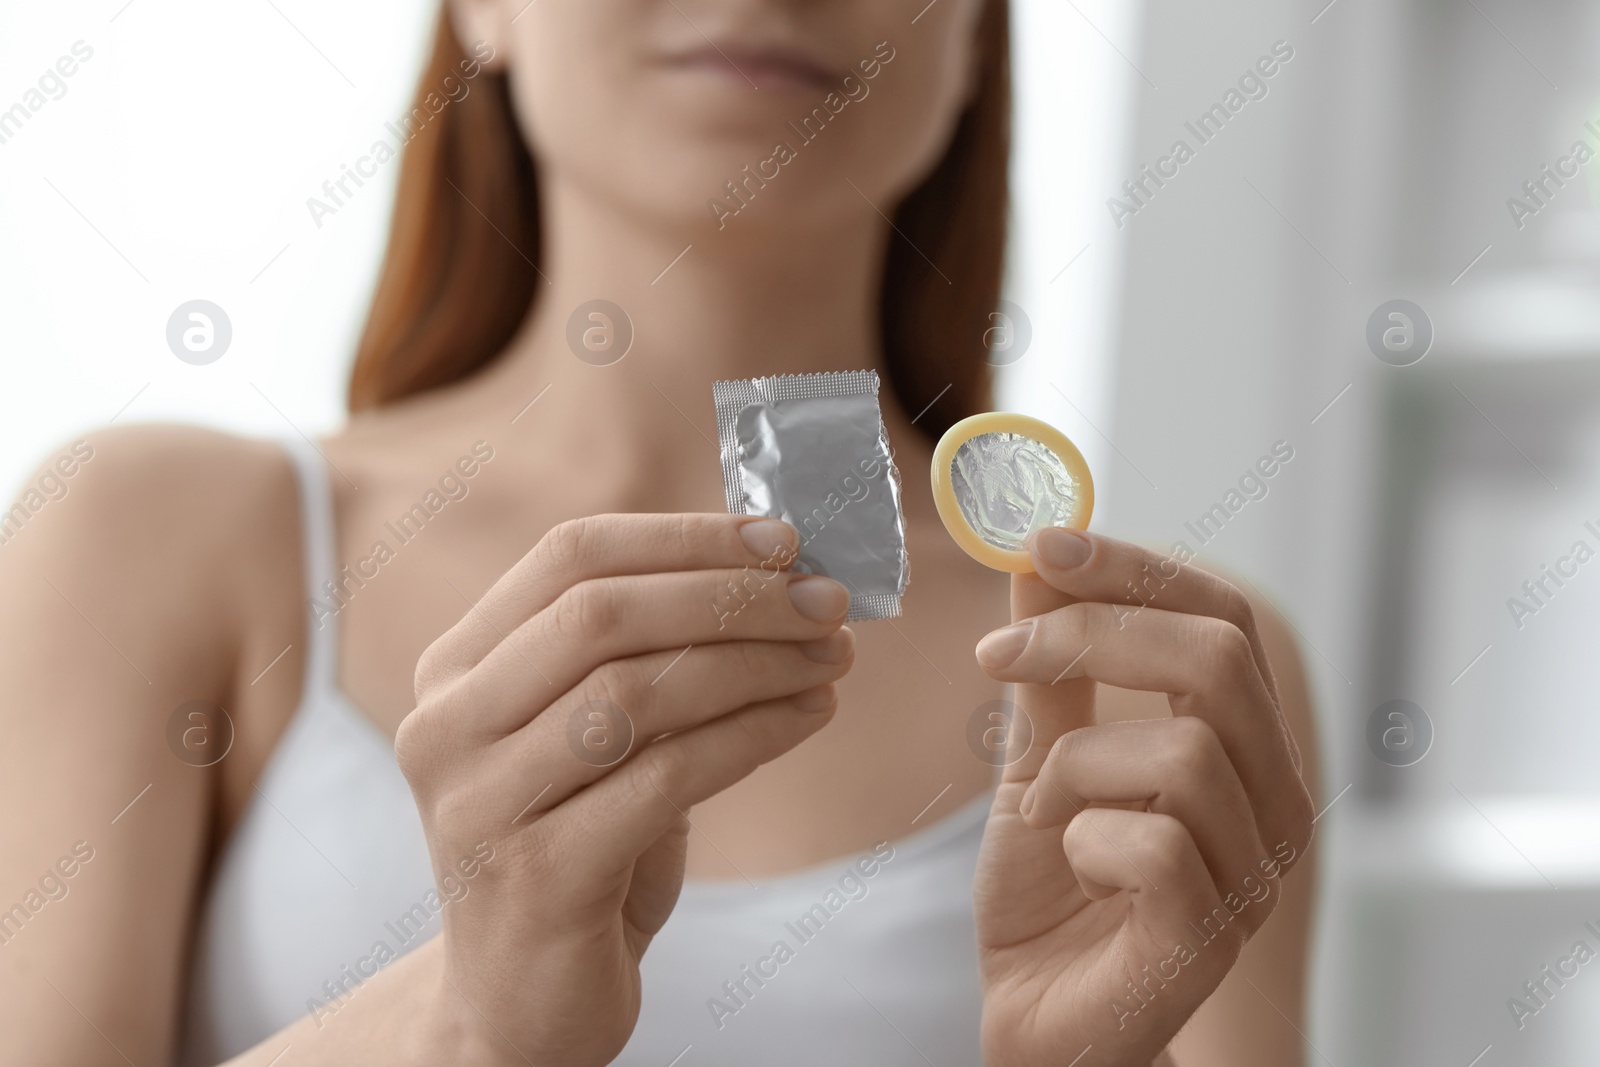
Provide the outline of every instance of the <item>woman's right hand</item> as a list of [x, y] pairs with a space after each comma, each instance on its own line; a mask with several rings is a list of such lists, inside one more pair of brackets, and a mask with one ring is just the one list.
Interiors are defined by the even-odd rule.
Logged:
[[615, 515], [576, 520], [556, 527], [419, 659], [416, 708], [399, 726], [395, 751], [418, 804], [437, 878], [454, 875], [487, 843], [494, 858], [476, 871], [469, 893], [444, 910], [437, 1024], [466, 1045], [458, 1062], [606, 1064], [618, 1054], [634, 1028], [640, 1005], [639, 960], [675, 904], [683, 878], [689, 810], [821, 729], [837, 707], [832, 684], [849, 670], [854, 653], [845, 588], [830, 579], [791, 574], [797, 532], [782, 522], [724, 515]]

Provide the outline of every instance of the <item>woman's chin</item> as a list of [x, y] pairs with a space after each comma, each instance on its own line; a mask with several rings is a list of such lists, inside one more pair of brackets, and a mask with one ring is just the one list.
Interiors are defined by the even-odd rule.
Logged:
[[680, 72], [671, 68], [653, 80], [654, 88], [648, 95], [646, 109], [657, 114], [664, 130], [675, 126], [688, 132], [747, 138], [769, 150], [774, 139], [793, 139], [795, 135], [788, 124], [800, 122], [816, 108], [821, 108], [831, 89], [790, 78], [778, 80], [775, 84], [754, 88], [730, 68], [725, 72]]

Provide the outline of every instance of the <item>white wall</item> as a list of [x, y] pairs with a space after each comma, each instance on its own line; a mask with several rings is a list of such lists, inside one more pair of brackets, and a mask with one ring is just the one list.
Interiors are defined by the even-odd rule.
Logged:
[[[1140, 76], [1137, 71], [1142, 4], [1125, 0], [1086, 0], [1067, 5], [1057, 0], [1014, 0], [1014, 74], [1017, 91], [1013, 191], [1012, 257], [1007, 297], [1023, 309], [1032, 326], [1030, 350], [1003, 372], [998, 400], [1002, 408], [1030, 414], [1058, 426], [1078, 445], [1097, 478], [1120, 461], [1108, 437], [1116, 375], [1114, 353], [1124, 245], [1110, 223], [1102, 201], [1127, 155]], [[1099, 492], [1096, 503], [1098, 521], [1115, 519], [1116, 493]]]
[[[83, 4], [8, 4], [0, 9], [0, 109], [17, 102], [78, 41], [93, 54], [0, 149], [0, 340], [5, 388], [0, 390], [0, 485], [7, 496], [49, 447], [83, 429], [110, 421], [183, 419], [250, 432], [286, 433], [285, 417], [310, 434], [335, 425], [340, 417], [347, 358], [364, 314], [390, 204], [394, 163], [319, 229], [304, 202], [381, 133], [383, 121], [406, 111], [433, 9], [429, 2], [323, 4], [300, 0], [225, 5], [191, 0], [102, 0]], [[199, 297], [220, 305], [232, 321], [233, 341], [226, 358], [206, 367], [177, 361], [165, 343], [167, 318], [179, 304]]]

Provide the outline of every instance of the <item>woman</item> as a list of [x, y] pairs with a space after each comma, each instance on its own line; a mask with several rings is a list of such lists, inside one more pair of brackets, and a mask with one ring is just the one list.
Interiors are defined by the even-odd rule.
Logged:
[[[3, 885], [23, 903], [1, 922], [6, 1063], [468, 1064], [891, 1063], [1276, 1065], [1299, 1061], [1312, 819], [1307, 691], [1283, 623], [1210, 574], [1102, 536], [1045, 530], [1031, 547], [1039, 573], [1006, 583], [961, 555], [939, 527], [924, 476], [939, 431], [989, 403], [981, 326], [997, 300], [1003, 248], [1008, 94], [1004, 0], [781, 2], [774, 0], [451, 0], [418, 95], [389, 249], [351, 383], [352, 422], [321, 443], [248, 441], [180, 427], [98, 433], [70, 493], [8, 544], [0, 569], [0, 668], [6, 681]], [[707, 404], [713, 379], [862, 367], [881, 370], [886, 427], [899, 455], [913, 577], [901, 620], [844, 626], [846, 592], [828, 579], [784, 574], [732, 614], [715, 608], [730, 582], [794, 543], [786, 525], [722, 514]], [[1032, 729], [998, 753], [984, 731], [1007, 682]]]

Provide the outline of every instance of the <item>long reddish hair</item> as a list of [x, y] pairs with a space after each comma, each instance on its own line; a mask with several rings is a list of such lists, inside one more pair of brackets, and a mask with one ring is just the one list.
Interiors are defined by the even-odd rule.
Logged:
[[[505, 74], [482, 71], [468, 95], [430, 117], [404, 151], [388, 245], [369, 315], [359, 342], [347, 396], [351, 411], [373, 408], [468, 377], [501, 353], [530, 310], [537, 291], [541, 238], [539, 187], [534, 162], [518, 127]], [[882, 343], [890, 383], [904, 408], [914, 413], [933, 405], [917, 422], [934, 437], [959, 418], [989, 408], [991, 385], [984, 338], [989, 315], [998, 305], [1005, 256], [1011, 104], [1008, 0], [986, 0], [979, 26], [979, 81], [939, 165], [898, 207], [885, 265], [880, 298]], [[425, 96], [472, 64], [442, 5], [432, 52], [414, 104], [422, 115]]]

